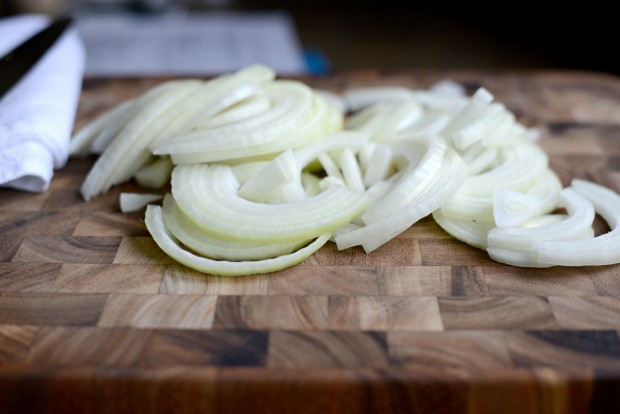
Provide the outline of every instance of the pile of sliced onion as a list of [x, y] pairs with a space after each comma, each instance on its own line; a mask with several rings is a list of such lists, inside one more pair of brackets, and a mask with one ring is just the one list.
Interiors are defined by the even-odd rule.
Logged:
[[[209, 80], [181, 80], [162, 83], [136, 98], [118, 105], [77, 132], [70, 146], [71, 155], [101, 154], [80, 189], [86, 200], [105, 192], [112, 186], [132, 178], [150, 192], [146, 194], [121, 194], [121, 210], [133, 212], [162, 197], [162, 206], [151, 204], [146, 208], [146, 226], [158, 245], [171, 257], [189, 267], [209, 274], [240, 275], [271, 272], [300, 263], [331, 239], [340, 250], [360, 245], [367, 253], [377, 249], [429, 214], [453, 237], [487, 252], [497, 261], [520, 266], [598, 265], [620, 263], [620, 195], [595, 183], [577, 180], [565, 189], [550, 167], [545, 152], [535, 143], [539, 131], [525, 127], [483, 87], [469, 98], [460, 85], [446, 80], [424, 91], [400, 87], [358, 88], [340, 95], [314, 90], [301, 82], [276, 79], [274, 71], [261, 65], [257, 65]], [[612, 231], [602, 235], [594, 235], [592, 224], [596, 213], [607, 221]], [[153, 190], [166, 188], [170, 184], [171, 194], [153, 194]]]

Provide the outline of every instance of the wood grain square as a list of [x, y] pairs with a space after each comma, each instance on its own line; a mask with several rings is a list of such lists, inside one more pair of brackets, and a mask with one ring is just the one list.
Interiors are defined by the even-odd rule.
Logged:
[[328, 300], [326, 296], [219, 296], [217, 303], [213, 328], [233, 328], [238, 329], [242, 328], [257, 329], [282, 329], [301, 330], [324, 329], [328, 327]]
[[16, 293], [8, 292], [0, 297], [0, 324], [47, 325], [55, 326], [62, 325], [93, 325], [97, 323], [103, 309], [107, 295], [98, 294], [86, 295], [33, 293]]
[[595, 287], [597, 294], [607, 296], [620, 297], [620, 265], [616, 265], [612, 266], [605, 266], [591, 267], [586, 270]]
[[483, 275], [490, 295], [499, 296], [547, 296], [552, 295], [577, 296], [598, 295], [597, 291], [587, 270], [583, 268], [560, 267], [541, 269], [527, 269], [511, 266], [482, 266], [478, 268]]
[[391, 265], [417, 265], [421, 264], [421, 258], [417, 239], [395, 238], [377, 249], [370, 253], [365, 253], [361, 247], [355, 247], [339, 251], [334, 243], [329, 242], [324, 246], [304, 263], [324, 266], [368, 266]]
[[560, 155], [564, 157], [574, 155], [582, 157], [592, 156], [601, 158], [606, 152], [599, 139], [599, 135], [589, 127], [578, 125], [560, 129], [551, 129], [549, 134], [546, 134], [545, 139], [540, 142], [541, 147], [545, 150], [556, 155]]
[[452, 266], [451, 271], [451, 285], [450, 296], [484, 296], [488, 294], [488, 289], [486, 281], [481, 271], [479, 266]]
[[39, 414], [58, 413], [95, 413], [95, 405], [92, 379], [94, 375], [94, 367], [44, 367], [24, 366], [10, 370], [6, 370], [0, 373], [0, 405], [4, 413], [35, 413]]
[[257, 330], [159, 330], [154, 333], [152, 340], [141, 361], [141, 366], [155, 366], [160, 367], [186, 365], [227, 366], [263, 366], [266, 360], [269, 334], [265, 331]]
[[487, 297], [475, 298], [439, 297], [439, 306], [445, 329], [496, 329], [501, 330], [524, 329], [542, 329], [557, 328], [558, 326], [550, 306], [546, 298], [538, 297]]
[[36, 211], [40, 210], [46, 201], [50, 193], [49, 192], [37, 193], [31, 193], [5, 188], [0, 188], [0, 211], [13, 211], [17, 212]]
[[151, 237], [122, 237], [118, 250], [113, 261], [116, 264], [178, 264], [175, 261], [163, 252]]
[[24, 239], [24, 236], [4, 236], [0, 235], [0, 262], [10, 262], [21, 245]]
[[417, 369], [421, 372], [440, 372], [446, 369], [465, 369], [469, 371], [507, 369], [512, 366], [509, 353], [501, 331], [484, 331], [465, 330], [461, 331], [431, 332], [388, 332], [387, 336], [390, 364], [397, 366], [404, 366]]
[[4, 235], [12, 236], [23, 235], [68, 236], [72, 234], [80, 219], [80, 215], [74, 213], [58, 211], [46, 212], [0, 212], [0, 233]]
[[268, 286], [267, 295], [374, 295], [378, 295], [377, 274], [377, 268], [373, 266], [349, 266], [345, 267], [331, 266], [297, 266], [272, 274], [267, 278]]
[[7, 363], [23, 362], [26, 359], [32, 343], [39, 329], [39, 327], [23, 325], [0, 325], [0, 366]]
[[99, 321], [99, 326], [106, 327], [168, 328], [181, 329], [207, 329], [212, 327], [217, 296], [146, 295], [118, 294], [111, 294], [108, 299]]
[[98, 211], [119, 212], [119, 197], [121, 192], [129, 192], [137, 190], [136, 185], [129, 183], [126, 183], [115, 186], [106, 193], [98, 196], [86, 202], [77, 189], [60, 189], [51, 192], [48, 198], [42, 207], [43, 211], [58, 210], [83, 211]]
[[443, 240], [426, 239], [418, 241], [422, 260], [420, 264], [427, 266], [458, 265], [488, 265], [493, 263], [486, 252], [468, 245], [459, 241], [453, 239]]
[[377, 278], [379, 294], [385, 296], [429, 296], [450, 295], [452, 291], [452, 266], [383, 266], [379, 268], [379, 273]]
[[93, 214], [86, 215], [80, 219], [73, 233], [74, 236], [96, 236], [100, 237], [127, 236], [148, 236], [149, 234], [144, 224], [144, 214], [136, 213], [119, 213], [97, 212]]
[[11, 261], [16, 262], [40, 262], [63, 263], [112, 263], [120, 243], [120, 238], [114, 237], [93, 237], [27, 236]]
[[620, 368], [620, 339], [617, 332], [609, 330], [603, 331], [553, 330], [555, 331], [529, 331], [521, 332], [517, 331], [505, 333], [505, 338], [513, 363], [519, 367], [559, 367], [616, 369]]
[[287, 331], [277, 330], [271, 332], [270, 336], [267, 366], [275, 368], [351, 367], [384, 367], [388, 366], [387, 353], [387, 346], [385, 334], [380, 332], [319, 331]]
[[60, 269], [59, 274], [54, 283], [54, 290], [58, 292], [75, 293], [110, 293], [114, 292], [133, 293], [158, 293], [164, 272], [164, 265], [140, 265], [92, 264], [64, 264]]
[[570, 156], [566, 155], [561, 158], [554, 158], [550, 160], [550, 166], [559, 177], [565, 186], [569, 185], [573, 178], [585, 178], [597, 182], [606, 186], [610, 185], [607, 175], [603, 170], [607, 162], [607, 158], [604, 156], [593, 155], [589, 156], [581, 155], [576, 155]]
[[7, 291], [22, 292], [47, 292], [51, 291], [62, 266], [60, 263], [0, 263], [0, 293]]
[[427, 330], [438, 331], [443, 329], [436, 297], [371, 296], [365, 297], [330, 296], [329, 301], [329, 329], [358, 330], [397, 331], [402, 330]]
[[28, 359], [28, 363], [39, 366], [77, 366], [84, 365], [107, 366], [119, 366], [123, 367], [135, 365], [142, 355], [152, 335], [152, 331], [144, 330], [118, 329], [106, 329], [90, 327], [48, 327], [42, 328], [33, 345]]
[[215, 367], [167, 367], [159, 369], [145, 368], [112, 368], [108, 367], [97, 370], [93, 388], [96, 396], [97, 406], [97, 414], [137, 413], [144, 414], [172, 413], [185, 414], [208, 414], [216, 412], [215, 407], [215, 386], [217, 371]]
[[548, 299], [556, 319], [560, 327], [568, 329], [620, 329], [620, 298], [612, 297], [549, 297]]
[[267, 293], [270, 275], [242, 276], [231, 277], [210, 275], [176, 264], [178, 265], [167, 265], [161, 287], [159, 293], [182, 294], [236, 295], [263, 295]]

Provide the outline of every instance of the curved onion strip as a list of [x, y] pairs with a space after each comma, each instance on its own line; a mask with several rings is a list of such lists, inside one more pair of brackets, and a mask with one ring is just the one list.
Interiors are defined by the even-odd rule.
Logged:
[[391, 87], [362, 87], [348, 90], [344, 92], [343, 96], [349, 110], [354, 112], [371, 105], [379, 103], [390, 103], [407, 101], [412, 99], [414, 95], [412, 90], [408, 88], [395, 86], [396, 87]]
[[566, 208], [569, 216], [563, 221], [533, 228], [518, 228], [514, 227], [504, 228], [495, 228], [490, 231], [488, 237], [488, 246], [495, 247], [513, 250], [521, 250], [526, 251], [532, 249], [535, 242], [542, 240], [570, 240], [590, 234], [594, 217], [594, 209], [591, 203], [584, 197], [571, 188], [567, 188], [561, 191], [561, 205]]
[[148, 150], [148, 144], [160, 127], [160, 120], [166, 111], [193, 91], [202, 82], [193, 80], [184, 80], [182, 81], [175, 81], [159, 95], [147, 104], [122, 130], [106, 150], [97, 160], [88, 174], [81, 187], [81, 192], [85, 200], [89, 200], [93, 197], [107, 191], [112, 185], [120, 183], [128, 179], [150, 159], [151, 154]]
[[419, 164], [414, 164], [413, 161], [417, 154], [410, 155], [410, 151], [415, 151], [415, 147], [408, 147], [403, 153], [410, 161], [408, 166], [394, 186], [391, 192], [387, 194], [384, 198], [373, 205], [362, 215], [363, 221], [368, 224], [375, 222], [402, 208], [410, 203], [423, 192], [428, 185], [441, 168], [447, 146], [444, 140], [438, 137], [426, 137], [427, 150]]
[[573, 266], [596, 265], [606, 265], [620, 262], [620, 195], [612, 190], [588, 181], [575, 179], [571, 184], [572, 188], [592, 203], [595, 210], [608, 224], [611, 230], [606, 233], [590, 239], [581, 240], [551, 241], [538, 241], [534, 243], [534, 250], [539, 262], [554, 265]]
[[487, 236], [489, 231], [494, 227], [494, 223], [491, 221], [476, 221], [469, 219], [460, 219], [442, 216], [441, 209], [439, 209], [433, 212], [433, 217], [436, 223], [446, 232], [458, 240], [480, 249], [486, 249], [487, 245]]
[[239, 262], [214, 260], [197, 256], [181, 248], [173, 236], [165, 226], [162, 216], [161, 207], [153, 205], [149, 205], [146, 210], [145, 221], [146, 226], [155, 241], [162, 250], [175, 260], [197, 271], [218, 275], [231, 276], [238, 276], [274, 272], [298, 264], [313, 254], [329, 240], [330, 234], [325, 234], [320, 236], [305, 247], [287, 255], [280, 256], [273, 258], [254, 261], [243, 261]]
[[480, 141], [485, 137], [489, 135], [500, 126], [503, 121], [509, 117], [504, 106], [498, 103], [491, 103], [487, 109], [483, 113], [467, 126], [459, 130], [452, 135], [452, 140], [455, 147], [459, 149], [463, 150]]
[[347, 111], [347, 104], [342, 96], [338, 94], [326, 90], [314, 89], [315, 93], [322, 97], [339, 111], [340, 113], [345, 114]]
[[494, 205], [493, 214], [496, 226], [501, 227], [513, 227], [521, 225], [533, 217], [550, 212], [557, 208], [562, 185], [556, 174], [548, 168], [538, 182], [526, 193], [508, 190], [499, 189], [494, 193], [493, 200]]
[[119, 123], [115, 121], [122, 116], [127, 116], [127, 120], [122, 124], [124, 125], [134, 115], [130, 109], [135, 102], [132, 100], [128, 100], [116, 106], [115, 106], [89, 123], [85, 125], [76, 132], [72, 138], [69, 145], [69, 155], [73, 157], [88, 155], [91, 151], [91, 146], [94, 141], [105, 129], [111, 125], [118, 125]]
[[321, 139], [325, 136], [342, 128], [342, 115], [332, 106], [319, 97], [314, 95], [312, 107], [306, 112], [294, 116], [284, 123], [279, 120], [274, 120], [268, 125], [262, 125], [253, 129], [208, 137], [199, 137], [201, 133], [211, 133], [217, 129], [198, 132], [191, 139], [182, 137], [154, 151], [156, 154], [165, 153], [170, 153], [174, 164], [186, 164], [202, 162], [224, 161], [277, 153], [285, 150], [302, 146]]
[[224, 111], [217, 114], [201, 123], [200, 128], [203, 129], [209, 129], [221, 127], [244, 121], [261, 115], [267, 112], [271, 106], [268, 98], [262, 94], [253, 95], [237, 103]]
[[149, 89], [142, 95], [137, 98], [131, 99], [112, 108], [98, 118], [87, 124], [78, 131], [72, 138], [69, 149], [70, 156], [82, 156], [91, 153], [102, 153], [129, 122], [137, 116], [140, 116], [141, 112], [148, 104], [177, 86], [177, 82], [165, 82]]
[[363, 182], [366, 187], [369, 187], [376, 183], [387, 179], [392, 171], [393, 166], [392, 159], [392, 151], [390, 146], [382, 144], [375, 144], [373, 148], [372, 152], [367, 162], [367, 166], [364, 172]]
[[141, 187], [152, 189], [160, 189], [167, 185], [170, 181], [170, 178], [173, 167], [171, 160], [167, 157], [156, 159], [154, 162], [142, 168], [134, 174], [134, 178]]
[[336, 179], [344, 185], [345, 185], [343, 176], [335, 161], [333, 159], [329, 153], [323, 153], [318, 156], [318, 160], [328, 177], [332, 177]]
[[432, 182], [428, 184], [427, 190], [421, 194], [407, 206], [380, 220], [367, 225], [357, 230], [335, 237], [339, 250], [361, 244], [366, 252], [373, 251], [407, 229], [420, 219], [430, 214], [442, 205], [442, 203], [454, 193], [462, 183], [464, 168], [461, 158], [450, 148], [445, 154], [444, 160], [441, 164], [441, 169]]
[[163, 198], [164, 197], [160, 194], [127, 193], [120, 193], [119, 201], [119, 205], [121, 212], [125, 213], [138, 211], [148, 205], [148, 204]]
[[[471, 176], [479, 175], [492, 168], [497, 160], [498, 154], [498, 150], [495, 148], [481, 148], [483, 149], [474, 155], [468, 152], [463, 154], [463, 158], [467, 166], [467, 174]], [[475, 145], [469, 148], [472, 149], [477, 147]]]
[[329, 134], [319, 141], [296, 149], [294, 151], [298, 166], [302, 169], [308, 166], [311, 162], [319, 157], [322, 153], [326, 153], [346, 148], [357, 150], [362, 148], [368, 144], [368, 135], [350, 131], [341, 131], [335, 133]]
[[527, 129], [516, 122], [513, 114], [509, 113], [509, 115], [495, 129], [484, 136], [481, 141], [481, 145], [488, 148], [498, 147], [517, 144], [520, 140], [527, 140]]
[[503, 160], [500, 164], [489, 170], [478, 175], [468, 176], [463, 186], [463, 191], [475, 195], [491, 195], [499, 188], [503, 188], [515, 190], [529, 190], [534, 183], [538, 180], [548, 167], [548, 160], [544, 151], [539, 146], [526, 142], [508, 147], [501, 148], [500, 153]]
[[199, 127], [217, 113], [255, 94], [262, 86], [275, 79], [276, 73], [270, 68], [260, 64], [255, 64], [244, 68], [234, 73], [217, 77], [207, 82], [209, 89], [206, 99], [208, 99], [202, 107], [201, 111], [197, 113], [192, 113], [190, 119], [185, 123], [184, 128], [179, 131], [181, 133], [188, 132]]
[[217, 237], [232, 240], [265, 241], [271, 243], [308, 239], [331, 232], [350, 221], [366, 208], [369, 202], [368, 196], [341, 186], [333, 186], [318, 195], [300, 201], [283, 204], [263, 204], [250, 202], [237, 195], [238, 183], [229, 167], [221, 165], [198, 165], [176, 166], [172, 176], [172, 192], [179, 207], [200, 227]]
[[534, 145], [524, 142], [512, 147], [502, 148], [504, 155], [503, 162], [494, 168], [479, 175], [467, 176], [463, 185], [455, 195], [442, 206], [442, 214], [447, 217], [467, 219], [489, 220], [493, 215], [493, 195], [499, 188], [521, 191], [527, 191], [547, 172], [547, 158], [543, 151]]
[[353, 152], [350, 148], [345, 148], [341, 153], [338, 162], [346, 185], [353, 190], [363, 192], [365, 188], [360, 167]]
[[498, 262], [508, 264], [515, 266], [526, 267], [544, 268], [552, 266], [549, 264], [542, 263], [536, 260], [535, 253], [531, 250], [514, 250], [497, 247], [488, 247], [487, 250], [489, 257]]
[[[171, 111], [166, 116], [171, 120], [158, 131], [149, 144], [149, 149], [157, 148], [176, 138], [186, 130], [196, 116], [201, 112], [204, 117], [205, 108], [216, 106], [218, 110], [228, 108], [223, 104], [233, 105], [246, 98], [260, 91], [259, 85], [255, 84], [243, 85], [239, 86], [240, 90], [233, 90], [227, 93], [224, 91], [217, 91], [218, 82], [206, 82], [202, 86], [197, 88], [190, 95], [173, 107]], [[236, 78], [236, 75], [232, 75], [231, 78]]]
[[287, 150], [268, 163], [245, 181], [239, 188], [238, 195], [250, 201], [258, 202], [265, 202], [270, 193], [278, 187], [299, 178], [300, 172], [293, 154], [292, 150]]
[[479, 88], [476, 92], [458, 114], [455, 115], [440, 133], [448, 142], [452, 143], [453, 134], [461, 130], [477, 120], [485, 111], [493, 100], [493, 96], [489, 91], [484, 88]]
[[230, 241], [216, 238], [198, 228], [177, 206], [172, 195], [168, 194], [164, 199], [162, 210], [164, 223], [170, 232], [182, 243], [190, 249], [206, 257], [218, 260], [229, 260], [236, 261], [265, 259], [288, 254], [304, 245], [308, 244], [308, 241], [271, 244]]
[[[176, 137], [172, 142], [155, 149], [155, 154], [174, 153], [184, 153], [197, 151], [218, 150], [254, 142], [266, 143], [273, 139], [284, 131], [292, 131], [291, 127], [297, 127], [312, 117], [313, 108], [318, 101], [310, 88], [300, 82], [290, 81], [278, 81], [264, 86], [264, 94], [272, 104], [272, 109], [256, 117], [237, 123], [209, 129], [200, 130]], [[249, 138], [244, 138], [246, 142], [239, 142], [243, 136]]]

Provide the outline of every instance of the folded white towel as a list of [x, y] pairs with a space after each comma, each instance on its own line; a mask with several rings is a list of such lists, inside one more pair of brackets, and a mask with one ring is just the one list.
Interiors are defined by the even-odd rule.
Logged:
[[[72, 130], [83, 77], [86, 56], [83, 44], [75, 28], [70, 28], [17, 84], [0, 99], [0, 185], [27, 191], [38, 192], [45, 191], [49, 185], [55, 169], [61, 168], [67, 163], [69, 142]], [[0, 19], [0, 57], [50, 23], [49, 19], [39, 15], [22, 15], [14, 17]]]

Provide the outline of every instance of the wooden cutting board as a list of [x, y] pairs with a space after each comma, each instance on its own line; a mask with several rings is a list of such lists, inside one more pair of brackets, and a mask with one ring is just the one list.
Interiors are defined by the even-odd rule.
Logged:
[[[0, 189], [0, 412], [153, 413], [157, 412], [226, 413], [252, 412], [339, 413], [458, 413], [463, 412], [542, 413], [618, 412], [620, 405], [620, 266], [540, 269], [522, 269], [492, 262], [484, 253], [453, 240], [428, 218], [370, 255], [357, 248], [339, 253], [331, 243], [298, 267], [265, 276], [232, 278], [205, 276], [174, 263], [161, 252], [146, 232], [141, 215], [119, 213], [118, 193], [137, 188], [129, 182], [85, 204], [76, 192], [93, 159], [71, 161], [55, 178], [46, 194], [28, 194]], [[397, 85], [424, 87], [447, 77], [464, 83], [471, 93], [483, 84], [527, 124], [543, 128], [542, 144], [565, 185], [574, 177], [592, 179], [620, 192], [620, 78], [593, 73], [539, 72], [394, 72], [362, 71], [304, 80], [316, 87], [337, 91], [363, 85]], [[77, 120], [79, 126], [116, 103], [138, 94], [162, 79], [86, 80]]]

